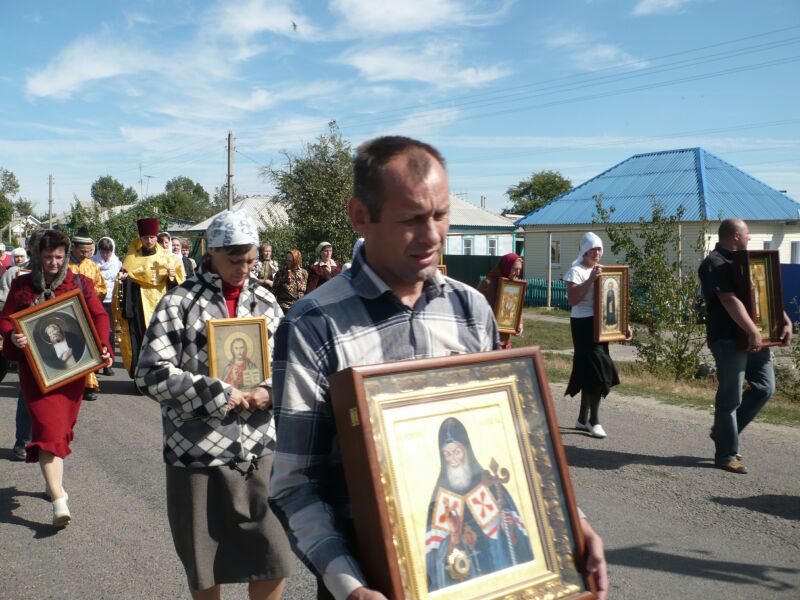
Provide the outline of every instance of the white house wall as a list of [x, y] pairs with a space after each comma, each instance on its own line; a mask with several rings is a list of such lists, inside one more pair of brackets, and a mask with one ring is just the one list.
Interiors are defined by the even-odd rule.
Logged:
[[462, 233], [450, 233], [447, 237], [447, 243], [446, 254], [455, 255], [463, 255], [463, 241], [465, 237], [473, 239], [473, 255], [489, 255], [489, 238], [497, 239], [497, 245], [498, 249], [496, 255], [500, 256], [514, 251], [514, 243], [515, 235], [513, 232], [507, 233]]
[[[561, 262], [552, 264], [552, 280], [561, 279], [577, 256], [581, 237], [587, 231], [592, 231], [603, 240], [605, 250], [602, 262], [607, 265], [624, 263], [621, 257], [615, 255], [611, 250], [610, 240], [604, 229], [598, 226], [589, 226], [577, 232], [574, 226], [525, 228], [525, 278], [548, 278], [548, 232], [552, 233], [553, 239], [560, 241]], [[791, 242], [800, 243], [800, 225], [788, 225], [782, 222], [753, 222], [749, 224], [751, 239], [747, 249], [754, 250], [765, 249], [765, 242], [770, 242], [770, 248], [779, 250], [781, 263], [791, 263]], [[717, 232], [718, 224], [712, 222], [705, 237], [705, 252], [701, 255], [694, 252], [693, 248], [700, 233], [701, 223], [683, 223], [682, 228], [682, 250], [684, 263], [687, 269], [695, 270], [706, 253], [714, 248], [718, 240]], [[669, 259], [674, 259], [670, 252]]]

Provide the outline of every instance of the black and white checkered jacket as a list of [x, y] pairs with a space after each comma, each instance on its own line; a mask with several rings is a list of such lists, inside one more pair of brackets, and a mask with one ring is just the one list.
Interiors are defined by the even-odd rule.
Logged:
[[[146, 394], [161, 403], [164, 434], [164, 459], [167, 464], [192, 468], [231, 465], [272, 453], [275, 445], [275, 432], [271, 411], [227, 411], [232, 386], [208, 375], [207, 326], [208, 319], [229, 317], [220, 277], [213, 273], [201, 273], [189, 279], [166, 294], [158, 304], [146, 332], [135, 377], [136, 385]], [[268, 348], [272, 355], [274, 333], [283, 314], [274, 297], [252, 276], [241, 292], [237, 305], [237, 317], [264, 316], [268, 317]], [[272, 385], [268, 379], [260, 385]]]

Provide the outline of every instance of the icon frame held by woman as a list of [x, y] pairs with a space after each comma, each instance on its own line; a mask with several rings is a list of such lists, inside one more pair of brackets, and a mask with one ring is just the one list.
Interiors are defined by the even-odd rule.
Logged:
[[89, 318], [88, 308], [80, 289], [75, 290], [9, 315], [16, 329], [27, 337], [30, 342], [24, 349], [38, 386], [44, 394], [56, 388], [99, 370], [106, 366], [102, 358], [102, 345], [93, 321]]
[[[268, 348], [267, 317], [234, 318], [212, 319], [207, 322], [207, 329], [209, 364], [209, 375], [226, 381], [238, 389], [251, 389], [270, 377], [270, 358]], [[237, 368], [237, 352], [244, 344], [244, 351], [239, 361], [244, 368]]]
[[503, 277], [498, 279], [498, 288], [495, 301], [494, 312], [498, 325], [498, 331], [501, 333], [516, 333], [522, 318], [522, 310], [524, 306], [527, 286], [527, 282], [523, 280], [514, 280]]
[[628, 266], [609, 266], [603, 265], [603, 271], [594, 290], [594, 314], [599, 317], [594, 319], [594, 343], [622, 341], [627, 339], [627, 334], [630, 323], [630, 271]]

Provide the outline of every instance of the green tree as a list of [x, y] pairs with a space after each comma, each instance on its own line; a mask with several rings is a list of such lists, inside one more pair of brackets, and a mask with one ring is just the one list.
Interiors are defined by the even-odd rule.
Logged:
[[[276, 187], [276, 198], [286, 209], [290, 229], [280, 233], [288, 239], [294, 238], [294, 243], [302, 251], [307, 263], [312, 262], [314, 249], [319, 242], [328, 240], [333, 246], [338, 261], [345, 262], [357, 237], [348, 218], [346, 207], [352, 193], [353, 177], [352, 170], [353, 152], [350, 143], [342, 137], [336, 124], [334, 120], [329, 125], [329, 132], [320, 136], [315, 142], [307, 144], [302, 154], [293, 155], [285, 152], [286, 164], [280, 167], [264, 166], [260, 173]], [[284, 252], [287, 248], [282, 246], [279, 251]]]
[[12, 203], [17, 215], [21, 217], [30, 216], [34, 215], [35, 204], [32, 202], [24, 198], [20, 198], [16, 201]]
[[[696, 275], [699, 264], [688, 264], [681, 252], [681, 225], [685, 212], [682, 206], [672, 215], [667, 217], [664, 205], [653, 199], [651, 219], [640, 219], [637, 224], [611, 223], [614, 207], [604, 208], [602, 196], [596, 196], [596, 221], [604, 225], [614, 253], [622, 256], [625, 263], [631, 267], [631, 317], [638, 325], [633, 342], [637, 350], [639, 360], [653, 373], [672, 375], [676, 380], [693, 378], [697, 373], [700, 361], [700, 352], [705, 342], [705, 331], [701, 321], [698, 299], [699, 283]], [[707, 227], [705, 222], [691, 248], [696, 256], [702, 256]]]
[[102, 208], [108, 208], [116, 206], [133, 204], [137, 202], [138, 197], [135, 191], [132, 187], [125, 188], [123, 184], [111, 176], [107, 175], [99, 178], [92, 184], [90, 193], [93, 200]]
[[207, 191], [198, 183], [187, 177], [179, 176], [170, 180], [166, 183], [164, 192], [155, 196], [149, 200], [159, 207], [159, 214], [163, 213], [173, 218], [193, 222], [198, 222], [207, 218], [216, 212]]
[[[228, 204], [227, 195], [227, 184], [222, 184], [224, 185], [216, 187], [213, 196], [211, 205], [213, 210], [212, 215], [227, 209]], [[245, 199], [245, 196], [237, 192], [234, 186], [233, 205]]]
[[[277, 206], [278, 200], [268, 202], [261, 210], [261, 240], [270, 243], [273, 247], [273, 259], [282, 264], [286, 252], [294, 247], [302, 248], [302, 244], [298, 242], [297, 230], [288, 220], [284, 211]], [[311, 256], [304, 253], [304, 256]]]
[[19, 193], [19, 183], [14, 173], [4, 168], [0, 168], [0, 229], [12, 221], [14, 208], [12, 198]]
[[[116, 253], [120, 259], [124, 257], [129, 243], [138, 237], [136, 221], [140, 218], [152, 217], [156, 215], [157, 204], [151, 199], [137, 203], [126, 211], [108, 218], [102, 222], [99, 208], [80, 202], [76, 196], [71, 208], [70, 219], [66, 227], [67, 231], [70, 235], [80, 227], [85, 227], [96, 242], [103, 236], [109, 237], [115, 241], [116, 247]], [[169, 216], [159, 213], [162, 232], [168, 227]]]
[[543, 170], [532, 174], [530, 178], [524, 179], [517, 184], [508, 188], [506, 194], [513, 204], [503, 212], [515, 214], [526, 214], [542, 207], [556, 197], [572, 189], [572, 184], [570, 180], [562, 176], [559, 172], [551, 170]]

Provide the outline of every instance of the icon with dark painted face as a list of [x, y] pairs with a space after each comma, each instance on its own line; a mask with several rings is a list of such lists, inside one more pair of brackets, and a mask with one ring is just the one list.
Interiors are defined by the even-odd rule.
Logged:
[[36, 326], [34, 337], [37, 348], [46, 366], [55, 371], [60, 371], [74, 367], [78, 364], [83, 357], [86, 346], [85, 341], [79, 333], [78, 324], [70, 317], [66, 315], [55, 315], [42, 319]]

